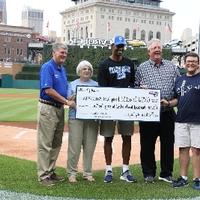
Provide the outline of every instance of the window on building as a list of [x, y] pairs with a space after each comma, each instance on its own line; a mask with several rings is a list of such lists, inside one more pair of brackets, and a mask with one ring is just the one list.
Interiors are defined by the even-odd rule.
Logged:
[[137, 33], [136, 29], [133, 29], [133, 32], [132, 39], [136, 39], [136, 31]]
[[130, 31], [127, 27], [125, 30], [125, 38], [128, 39], [130, 38]]
[[85, 29], [86, 37], [87, 39], [88, 37], [88, 29], [87, 25]]
[[161, 33], [158, 31], [156, 34], [156, 38], [160, 40], [161, 40]]
[[7, 54], [10, 55], [11, 53], [11, 48], [8, 48], [7, 50]]
[[23, 54], [23, 49], [20, 49], [20, 56], [24, 55]]
[[148, 40], [149, 42], [153, 37], [153, 31], [149, 31]]
[[16, 52], [16, 54], [19, 55], [19, 49], [17, 47]]
[[82, 40], [83, 38], [83, 27], [81, 27], [80, 34]]
[[146, 34], [145, 30], [142, 30], [141, 33], [141, 40], [145, 41]]
[[67, 39], [69, 42], [70, 38], [70, 30], [68, 30], [67, 33]]

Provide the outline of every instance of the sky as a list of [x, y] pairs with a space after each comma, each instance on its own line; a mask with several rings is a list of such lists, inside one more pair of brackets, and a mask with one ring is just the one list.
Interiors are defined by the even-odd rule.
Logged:
[[[59, 0], [55, 1], [49, 0], [6, 0], [7, 4], [7, 21], [9, 25], [13, 25], [20, 26], [21, 24], [21, 12], [24, 6], [29, 6], [32, 8], [40, 9], [44, 11], [44, 34], [47, 34], [48, 31], [46, 27], [47, 22], [49, 21], [49, 30], [57, 31], [57, 35], [60, 36], [61, 32], [61, 17], [60, 12], [65, 10], [67, 8], [75, 4], [70, 0]], [[199, 5], [199, 0], [162, 0], [161, 7], [169, 9], [171, 11], [176, 13], [173, 18], [172, 35], [172, 39], [181, 38], [182, 32], [185, 28], [191, 28], [194, 36], [197, 32], [198, 34], [200, 18]]]

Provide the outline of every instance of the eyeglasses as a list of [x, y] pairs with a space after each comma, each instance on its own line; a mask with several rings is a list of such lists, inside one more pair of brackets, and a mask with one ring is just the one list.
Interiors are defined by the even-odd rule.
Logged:
[[194, 60], [186, 60], [186, 63], [195, 63], [195, 64], [199, 62], [200, 61]]

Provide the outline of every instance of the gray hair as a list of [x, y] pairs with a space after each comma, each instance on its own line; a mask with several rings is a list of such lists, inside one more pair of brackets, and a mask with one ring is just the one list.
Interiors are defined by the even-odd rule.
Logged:
[[[152, 44], [156, 42], [160, 43], [161, 45], [161, 41], [160, 40], [156, 38], [152, 38], [148, 43], [147, 45], [147, 49], [150, 50]], [[162, 44], [161, 47], [162, 49]]]
[[64, 50], [68, 51], [68, 49], [67, 45], [66, 45], [62, 43], [54, 43], [52, 46], [52, 48], [53, 52], [54, 52], [60, 49], [64, 49]]
[[85, 67], [87, 66], [88, 67], [91, 69], [91, 77], [93, 74], [93, 69], [92, 65], [89, 61], [85, 60], [84, 60], [80, 62], [77, 67], [76, 70], [77, 75], [80, 75], [80, 71]]

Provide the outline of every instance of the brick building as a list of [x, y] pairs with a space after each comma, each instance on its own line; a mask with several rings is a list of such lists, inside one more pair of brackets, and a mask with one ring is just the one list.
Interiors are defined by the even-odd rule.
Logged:
[[8, 25], [0, 24], [0, 61], [6, 61], [19, 62], [23, 62], [27, 60], [28, 56], [28, 43], [33, 41], [34, 40], [33, 29], [31, 28], [19, 26], [12, 26]]

